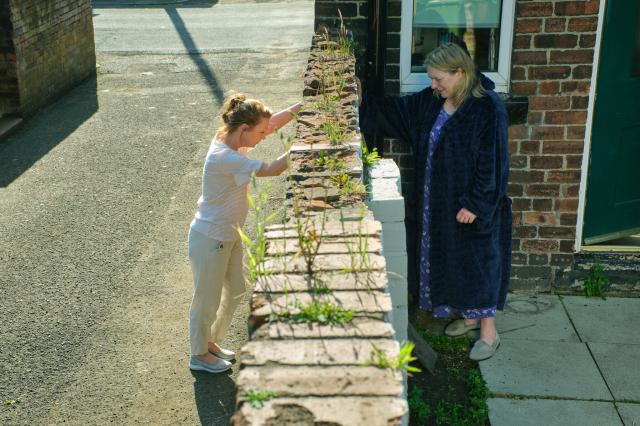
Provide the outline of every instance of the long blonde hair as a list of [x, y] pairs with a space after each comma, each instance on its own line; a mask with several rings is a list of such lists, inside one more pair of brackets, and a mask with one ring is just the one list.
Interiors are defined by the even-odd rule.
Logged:
[[[472, 96], [478, 98], [485, 96], [486, 92], [482, 86], [480, 80], [476, 74], [476, 66], [471, 57], [459, 45], [452, 43], [447, 43], [439, 46], [427, 55], [425, 62], [425, 68], [430, 67], [453, 75], [460, 68], [463, 74], [461, 79], [454, 89], [451, 100], [456, 107], [463, 103], [466, 99]], [[434, 91], [435, 96], [439, 96], [439, 92]]]
[[247, 124], [250, 128], [254, 126], [264, 119], [270, 119], [272, 115], [272, 111], [264, 105], [261, 101], [254, 99], [249, 99], [242, 93], [235, 93], [227, 97], [223, 105], [221, 117], [224, 124], [218, 130], [218, 132], [223, 132], [227, 134], [231, 133], [243, 124]]

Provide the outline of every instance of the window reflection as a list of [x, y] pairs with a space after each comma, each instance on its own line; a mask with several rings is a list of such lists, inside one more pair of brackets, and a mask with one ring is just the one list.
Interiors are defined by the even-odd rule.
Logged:
[[414, 0], [414, 13], [411, 63], [413, 72], [424, 72], [423, 65], [426, 55], [440, 44], [454, 42], [465, 46], [476, 63], [484, 71], [497, 71], [502, 0]]

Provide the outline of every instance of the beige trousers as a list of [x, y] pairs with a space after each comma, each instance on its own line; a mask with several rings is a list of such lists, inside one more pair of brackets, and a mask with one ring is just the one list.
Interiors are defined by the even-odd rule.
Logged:
[[200, 355], [208, 353], [208, 342], [220, 343], [228, 330], [235, 311], [245, 292], [245, 283], [243, 274], [242, 253], [242, 244], [240, 240], [232, 241], [220, 241], [212, 239], [194, 230], [190, 230], [188, 242], [190, 260], [194, 284], [194, 292], [189, 314], [190, 351], [192, 355]]

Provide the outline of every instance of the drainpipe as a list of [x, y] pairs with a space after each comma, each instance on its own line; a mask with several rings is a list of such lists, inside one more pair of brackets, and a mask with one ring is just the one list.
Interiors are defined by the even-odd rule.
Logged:
[[[368, 29], [367, 56], [367, 71], [366, 75], [367, 81], [367, 90], [375, 95], [380, 96], [384, 96], [384, 83], [386, 56], [386, 29], [387, 7], [387, 0], [369, 0]], [[383, 137], [370, 137], [367, 144], [370, 149], [374, 147], [377, 149], [378, 153], [383, 154]]]

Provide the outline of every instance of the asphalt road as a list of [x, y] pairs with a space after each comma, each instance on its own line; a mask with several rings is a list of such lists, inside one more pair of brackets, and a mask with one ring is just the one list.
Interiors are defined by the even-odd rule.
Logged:
[[[227, 424], [234, 407], [233, 375], [192, 374], [188, 369], [187, 312], [191, 294], [191, 280], [185, 241], [199, 192], [202, 161], [217, 124], [216, 113], [226, 91], [243, 91], [277, 109], [297, 101], [302, 89], [301, 74], [305, 65], [313, 22], [313, 3], [309, 0], [262, 3], [239, 2], [164, 4], [160, 7], [121, 7], [111, 0], [107, 9], [96, 3], [94, 20], [99, 68], [97, 79], [90, 79], [57, 102], [29, 119], [21, 130], [0, 146], [0, 399], [17, 401], [0, 405], [0, 425], [47, 424]], [[236, 316], [225, 344], [237, 350], [246, 340], [246, 303]], [[253, 158], [271, 159], [282, 151], [281, 139], [274, 135], [252, 152]], [[271, 207], [278, 207], [283, 189], [282, 178], [270, 179], [272, 187]], [[250, 219], [245, 230], [252, 232]]]

